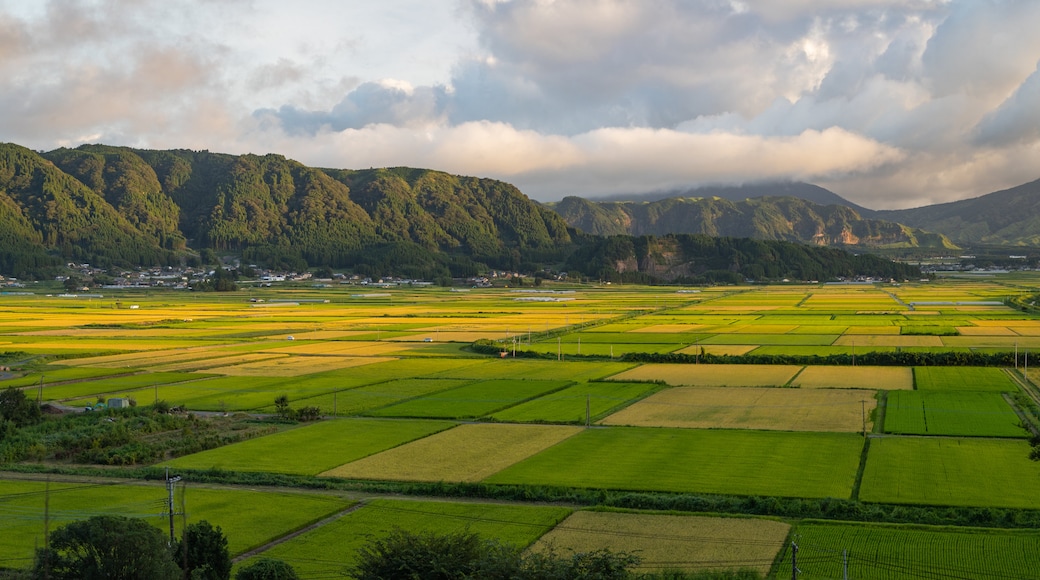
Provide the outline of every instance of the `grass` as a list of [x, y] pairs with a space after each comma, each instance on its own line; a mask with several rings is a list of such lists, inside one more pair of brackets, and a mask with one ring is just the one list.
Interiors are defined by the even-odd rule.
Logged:
[[[864, 411], [868, 418], [876, 405], [874, 392], [848, 389], [812, 390], [764, 388], [678, 387], [661, 391], [604, 419], [602, 424], [654, 427], [706, 428], [833, 432], [862, 432]], [[869, 432], [872, 424], [868, 421], [866, 427]]]
[[[178, 511], [183, 504], [189, 524], [204, 519], [222, 528], [228, 539], [231, 553], [239, 553], [266, 542], [325, 515], [349, 507], [349, 501], [334, 497], [285, 492], [178, 486], [175, 500]], [[125, 484], [113, 483], [72, 483], [54, 482], [50, 484], [49, 511], [51, 531], [65, 523], [103, 514], [140, 517], [166, 532], [169, 520], [163, 513], [167, 492], [162, 482]], [[0, 480], [0, 565], [19, 567], [30, 563], [34, 547], [43, 545], [45, 482]], [[178, 516], [174, 521], [178, 536], [184, 521]]]
[[[473, 381], [466, 379], [400, 379], [338, 391], [333, 394], [324, 394], [298, 400], [301, 405], [318, 407], [324, 414], [342, 416], [358, 415], [370, 410], [394, 404], [409, 399], [451, 389]], [[264, 408], [268, 411], [274, 411], [273, 405]]]
[[1003, 370], [995, 368], [971, 367], [916, 367], [913, 369], [916, 388], [923, 391], [977, 391], [1000, 392], [1014, 392], [1018, 390], [1017, 386]]
[[1021, 420], [1000, 393], [989, 392], [941, 391], [902, 391], [890, 393], [887, 399], [884, 430], [889, 433], [927, 435], [1010, 437], [1026, 437], [1030, 434], [1020, 425]]
[[872, 440], [859, 495], [861, 501], [885, 503], [1040, 509], [1040, 481], [1037, 464], [1028, 459], [1029, 447], [1026, 441], [968, 438], [880, 437]]
[[610, 380], [625, 381], [661, 381], [674, 386], [730, 386], [765, 387], [786, 385], [802, 367], [786, 365], [700, 365], [678, 364], [645, 364], [628, 371], [612, 376]]
[[681, 570], [688, 571], [753, 569], [765, 577], [786, 539], [791, 525], [783, 522], [764, 519], [592, 511], [575, 512], [545, 535], [533, 546], [531, 550], [572, 550], [576, 552], [588, 552], [604, 549], [636, 553], [641, 559], [638, 572]]
[[321, 475], [357, 479], [425, 481], [478, 481], [496, 472], [580, 432], [580, 427], [501, 424], [467, 424], [438, 434], [373, 456], [326, 471]]
[[395, 417], [419, 417], [457, 419], [485, 417], [495, 412], [546, 393], [558, 390], [568, 385], [570, 381], [555, 381], [512, 379], [500, 379], [475, 382], [452, 389], [436, 392], [375, 410], [367, 413], [372, 416]]
[[381, 537], [396, 529], [418, 532], [447, 533], [471, 532], [519, 547], [527, 546], [567, 516], [571, 510], [562, 507], [524, 506], [495, 504], [389, 500], [374, 500], [341, 518], [266, 551], [262, 556], [283, 560], [292, 565], [301, 578], [343, 577], [346, 569], [354, 563], [357, 551], [371, 539]]
[[516, 422], [584, 423], [587, 409], [591, 419], [596, 420], [615, 409], [629, 404], [641, 398], [658, 387], [652, 384], [638, 383], [590, 382], [577, 384], [493, 414], [492, 418], [499, 421]]
[[362, 419], [342, 419], [325, 421], [284, 431], [271, 435], [174, 459], [164, 464], [174, 468], [203, 469], [219, 469], [231, 471], [264, 472], [314, 475], [332, 468], [441, 431], [454, 426], [451, 422], [416, 420], [405, 421]]
[[863, 438], [848, 434], [799, 433], [751, 431], [725, 431], [617, 427], [588, 430], [488, 478], [487, 483], [557, 486], [645, 491], [687, 492], [741, 495], [770, 495], [792, 497], [849, 497], [856, 474]]
[[30, 372], [22, 376], [0, 381], [0, 389], [5, 389], [11, 387], [19, 388], [39, 385], [42, 377], [45, 390], [50, 384], [71, 381], [88, 380], [106, 376], [123, 374], [136, 371], [129, 369], [121, 369], [117, 370], [92, 368], [49, 368], [39, 371]]
[[[798, 538], [798, 567], [806, 578], [841, 578], [844, 574], [842, 552], [848, 551], [848, 578], [870, 578], [880, 580], [914, 580], [922, 578], [971, 578], [975, 580], [1001, 580], [1011, 578], [1036, 578], [1040, 565], [1040, 555], [1035, 548], [1040, 542], [1040, 532], [1033, 530], [1014, 530], [866, 524], [849, 524], [825, 522], [804, 522], [795, 526], [793, 532]], [[776, 578], [791, 577], [789, 547], [777, 573]]]

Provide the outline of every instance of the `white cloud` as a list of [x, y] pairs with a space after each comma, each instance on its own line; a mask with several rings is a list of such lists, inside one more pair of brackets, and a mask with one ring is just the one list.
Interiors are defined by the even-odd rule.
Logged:
[[35, 149], [91, 141], [142, 146], [281, 153], [318, 166], [412, 165], [507, 179], [540, 198], [779, 178], [818, 181], [870, 208], [975, 196], [1032, 179], [1040, 160], [1040, 71], [1040, 3], [1030, 0], [652, 0], [456, 0], [451, 4], [398, 0], [370, 4], [315, 0], [290, 4], [268, 0], [162, 2], [158, 0], [51, 0], [39, 3], [0, 1], [0, 135]]

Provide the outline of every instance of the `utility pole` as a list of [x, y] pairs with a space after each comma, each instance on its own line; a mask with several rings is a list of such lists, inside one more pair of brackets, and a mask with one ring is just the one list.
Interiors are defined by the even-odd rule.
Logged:
[[44, 549], [43, 556], [44, 560], [43, 567], [43, 579], [49, 580], [50, 565], [49, 556], [49, 494], [50, 476], [48, 475], [45, 486], [44, 507]]
[[1016, 340], [1015, 345], [1015, 369], [1018, 370], [1018, 345]]
[[337, 411], [337, 396], [338, 392], [334, 390], [333, 397], [333, 415], [334, 417], [338, 416]]
[[181, 476], [174, 476], [172, 479], [169, 474], [169, 469], [167, 466], [166, 471], [166, 483], [168, 494], [169, 526], [170, 536], [170, 546], [173, 546], [175, 539], [175, 526], [174, 487], [175, 483], [181, 480]]
[[41, 375], [39, 384], [38, 399], [38, 405], [42, 405], [42, 397], [43, 387], [45, 375]]
[[586, 406], [586, 427], [590, 427], [590, 407], [591, 407], [590, 403], [591, 395], [587, 393]]
[[866, 431], [865, 408], [865, 400], [861, 400], [862, 426], [863, 424], [863, 435], [865, 439], [866, 437]]
[[846, 548], [843, 552], [843, 580], [848, 580], [848, 552]]
[[558, 361], [561, 360], [562, 356], [562, 350], [561, 339], [562, 338], [558, 337]]
[[798, 575], [797, 560], [798, 545], [792, 540], [792, 580], [797, 580]]
[[581, 353], [581, 342], [580, 335], [577, 340], [577, 354], [580, 355]]

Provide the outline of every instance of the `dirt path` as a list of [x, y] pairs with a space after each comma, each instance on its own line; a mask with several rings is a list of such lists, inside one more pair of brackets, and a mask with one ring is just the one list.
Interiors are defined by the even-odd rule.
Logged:
[[358, 503], [316, 522], [273, 540], [265, 544], [241, 554], [232, 559], [234, 564], [256, 555], [264, 552], [278, 545], [293, 539], [303, 534], [324, 526], [337, 520], [344, 516], [357, 510], [365, 505], [365, 500], [358, 501]]

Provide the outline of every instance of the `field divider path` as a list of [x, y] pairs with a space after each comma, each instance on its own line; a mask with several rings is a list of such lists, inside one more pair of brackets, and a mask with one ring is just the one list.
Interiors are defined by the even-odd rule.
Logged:
[[232, 563], [238, 563], [246, 559], [264, 552], [276, 546], [291, 540], [303, 534], [314, 530], [329, 524], [365, 506], [367, 500], [359, 500], [357, 503], [320, 520], [272, 540], [260, 546], [242, 553], [232, 559]]

